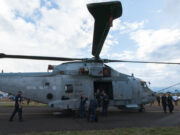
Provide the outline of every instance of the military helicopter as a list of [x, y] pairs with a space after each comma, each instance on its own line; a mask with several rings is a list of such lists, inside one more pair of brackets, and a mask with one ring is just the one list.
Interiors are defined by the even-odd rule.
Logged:
[[119, 72], [113, 69], [104, 63], [113, 62], [145, 63], [166, 64], [180, 64], [180, 63], [158, 62], [136, 61], [115, 60], [105, 59], [101, 59], [99, 56], [103, 46], [105, 40], [114, 19], [116, 19], [122, 15], [122, 6], [120, 1], [114, 1], [110, 2], [94, 3], [86, 5], [89, 11], [95, 19], [92, 52], [93, 58], [76, 58], [56, 57], [38, 56], [16, 55], [8, 55], [1, 53], [0, 58], [25, 59], [42, 60], [63, 61], [67, 62], [56, 66], [50, 64], [47, 68], [53, 72], [31, 73], [0, 73], [0, 90], [9, 93], [16, 95], [19, 90], [23, 91], [23, 96], [32, 100], [47, 104], [48, 106], [62, 109], [70, 109], [74, 110], [79, 108], [80, 96], [83, 94], [93, 99], [97, 89], [104, 90], [110, 98], [110, 106], [115, 106], [119, 108], [133, 108], [142, 109], [145, 104], [152, 102], [155, 98], [154, 92], [147, 86], [146, 82], [131, 75], [127, 75]]

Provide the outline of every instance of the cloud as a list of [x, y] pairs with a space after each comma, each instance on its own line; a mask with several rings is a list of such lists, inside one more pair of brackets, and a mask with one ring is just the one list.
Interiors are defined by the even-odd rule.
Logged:
[[[180, 55], [179, 57], [180, 51], [180, 29], [176, 28], [164, 28], [160, 29], [141, 29], [130, 33], [130, 39], [132, 39], [136, 44], [136, 53], [133, 55], [140, 60], [155, 61], [160, 61], [179, 62], [180, 60]], [[143, 78], [143, 79], [151, 82], [153, 87], [160, 86], [166, 87], [175, 83], [178, 83], [179, 78], [180, 77], [176, 75], [180, 73], [179, 65], [168, 65], [148, 64], [143, 64], [145, 65], [137, 66], [133, 66], [133, 68], [128, 68], [128, 72], [130, 71], [134, 73], [137, 77]]]
[[[15, 2], [7, 1], [1, 1], [0, 4], [1, 11], [0, 12], [0, 49], [2, 53], [12, 54], [35, 55], [55, 56], [68, 57], [77, 57], [81, 55], [79, 53], [82, 48], [86, 48], [90, 45], [92, 41], [93, 25], [94, 21], [86, 8], [86, 3], [82, 1], [76, 2], [64, 0], [58, 1], [56, 3], [59, 8], [48, 8], [53, 5], [48, 1], [44, 1], [44, 5], [41, 5], [41, 1], [32, 0], [27, 2], [25, 1], [20, 1], [16, 0]], [[1, 61], [1, 69], [5, 69], [5, 71], [40, 71], [44, 70], [44, 66], [49, 62], [41, 61], [19, 60], [9, 60], [5, 59]], [[32, 63], [30, 68], [29, 64], [25, 64], [27, 63]], [[52, 63], [58, 63], [60, 62], [50, 62]], [[39, 14], [42, 15], [38, 18]], [[35, 14], [37, 10], [38, 14]]]
[[[29, 16], [33, 16], [35, 12], [40, 6], [40, 0], [32, 0], [28, 1], [24, 0], [10, 0], [5, 2], [6, 4], [7, 9], [8, 7], [9, 12], [15, 12], [13, 13], [17, 12], [16, 13], [18, 12], [19, 16], [27, 17]], [[14, 15], [16, 15], [15, 13]]]
[[113, 67], [118, 71], [122, 73], [124, 73], [130, 75], [133, 73], [135, 77], [139, 78], [146, 81], [147, 82], [151, 82], [151, 87], [160, 87], [164, 88], [176, 83], [180, 83], [178, 74], [180, 74], [180, 72], [179, 65], [168, 65], [150, 64], [135, 64], [117, 63], [109, 63], [108, 65], [112, 66]]
[[167, 0], [163, 9], [163, 11], [169, 16], [167, 17], [179, 18], [180, 16], [179, 11], [180, 13], [180, 1], [178, 0]]
[[179, 28], [180, 26], [180, 13], [179, 15], [180, 11], [180, 1], [178, 0], [166, 0], [163, 5], [160, 13], [161, 16], [159, 17], [162, 18], [158, 21], [162, 21], [164, 24], [166, 26], [170, 28]]
[[[150, 59], [151, 54], [156, 51], [161, 51], [160, 48], [169, 46], [172, 47], [177, 44], [180, 43], [180, 29], [161, 29], [157, 30], [139, 30], [130, 34], [130, 38], [133, 40], [134, 40], [138, 47], [137, 52], [137, 57], [142, 59]], [[173, 53], [171, 52], [170, 52], [168, 53]], [[167, 54], [166, 54], [164, 55], [169, 55]]]
[[146, 21], [134, 22], [129, 22], [123, 21], [123, 23], [120, 19], [116, 19], [115, 21], [114, 19], [113, 25], [114, 26], [110, 28], [110, 29], [109, 35], [108, 35], [106, 40], [105, 41], [102, 52], [101, 51], [101, 56], [107, 58], [107, 57], [109, 58], [113, 58], [115, 55], [117, 58], [117, 54], [119, 57], [119, 58], [123, 58], [122, 56], [124, 56], [124, 58], [131, 59], [132, 58], [131, 54], [133, 54], [133, 52], [131, 51], [126, 51], [126, 50], [124, 51], [119, 55], [120, 54], [114, 53], [111, 52], [114, 45], [115, 46], [120, 44], [119, 37], [119, 35], [123, 35], [128, 34], [143, 28]]
[[121, 21], [119, 18], [117, 21], [116, 19], [113, 23], [112, 31], [116, 31], [117, 33], [117, 31], [121, 33], [119, 34], [125, 34], [130, 32], [135, 31], [139, 29], [142, 29], [147, 21], [148, 20], [139, 21], [141, 22], [135, 22], [137, 21], [133, 22]]
[[117, 39], [115, 39], [110, 33], [107, 37], [106, 41], [105, 39], [105, 44], [104, 42], [103, 48], [100, 55], [101, 56], [106, 58], [111, 56], [111, 53], [109, 52], [113, 46], [117, 45], [119, 43]]
[[123, 60], [132, 60], [133, 59], [135, 54], [133, 53], [135, 52], [124, 50], [126, 51], [124, 51], [121, 53], [113, 53], [111, 56], [111, 58]]
[[[176, 28], [164, 28], [160, 29], [141, 29], [130, 33], [130, 39], [132, 39], [136, 44], [136, 53], [133, 55], [140, 60], [155, 61], [160, 61], [179, 62], [180, 60], [180, 55], [179, 57], [180, 51], [180, 29]], [[157, 86], [161, 86], [165, 87], [171, 85], [175, 83], [178, 83], [179, 78], [180, 77], [176, 75], [180, 73], [179, 65], [167, 65], [147, 64], [143, 64], [145, 65], [137, 66], [133, 66], [133, 68], [128, 67], [128, 70], [126, 70], [130, 75], [129, 71], [135, 73], [135, 76], [139, 77], [151, 82], [153, 87]]]
[[180, 70], [178, 65], [161, 65], [151, 64], [147, 64], [145, 69], [144, 69], [140, 72], [138, 72], [142, 75], [140, 76], [146, 80], [151, 82], [153, 86], [159, 86], [166, 87], [176, 83], [179, 83], [179, 76], [176, 74], [180, 74]]
[[[1, 35], [0, 44], [1, 44], [0, 49], [2, 53], [12, 54], [33, 55], [51, 56], [70, 57], [86, 57], [90, 55], [81, 51], [86, 50], [91, 47], [93, 36], [93, 31], [94, 19], [90, 14], [87, 9], [86, 4], [91, 2], [95, 2], [95, 0], [90, 0], [86, 2], [82, 0], [78, 1], [66, 0], [58, 0], [54, 1], [44, 0], [33, 0], [26, 2], [25, 0], [19, 1], [20, 0], [15, 0], [15, 3], [11, 1], [1, 1], [0, 4], [1, 11], [0, 12], [0, 37]], [[31, 68], [27, 63], [26, 65], [26, 60], [17, 60], [13, 61], [4, 59], [1, 63], [1, 69], [5, 69], [7, 71], [40, 71], [49, 63], [61, 63], [59, 62], [50, 62], [40, 61], [41, 65], [35, 65], [39, 62], [27, 60], [31, 64]], [[105, 57], [112, 46], [118, 43], [116, 39], [114, 40], [113, 36], [109, 35], [106, 41], [101, 55]]]

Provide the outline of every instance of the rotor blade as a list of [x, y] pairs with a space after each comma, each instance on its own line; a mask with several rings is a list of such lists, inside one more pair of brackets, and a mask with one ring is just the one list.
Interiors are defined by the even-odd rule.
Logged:
[[168, 87], [162, 89], [157, 92], [160, 92], [170, 88], [175, 86], [180, 85], [180, 83], [175, 83], [177, 84], [174, 84]]
[[180, 64], [180, 62], [160, 62], [146, 61], [133, 61], [119, 60], [104, 60], [105, 63], [112, 62], [120, 62], [133, 63], [146, 63], [159, 64]]
[[91, 13], [95, 20], [94, 29], [93, 42], [92, 51], [92, 55], [96, 57], [94, 58], [99, 58], [99, 55], [103, 46], [105, 40], [110, 28], [112, 25], [112, 21], [117, 18], [121, 16], [122, 14], [122, 6], [120, 2], [121, 1], [114, 1], [112, 2], [108, 2], [96, 3], [88, 4], [87, 6], [90, 13]]
[[1, 53], [0, 54], [0, 58], [6, 58], [21, 59], [25, 59], [40, 60], [45, 60], [60, 61], [73, 61], [78, 60], [82, 60], [84, 59], [78, 58], [73, 58], [59, 57], [55, 57], [41, 56], [34, 56], [20, 55], [8, 55]]

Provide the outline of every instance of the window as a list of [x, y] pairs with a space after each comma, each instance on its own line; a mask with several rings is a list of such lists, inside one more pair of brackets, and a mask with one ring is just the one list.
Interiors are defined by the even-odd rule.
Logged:
[[49, 82], [45, 82], [44, 84], [44, 88], [48, 88], [47, 89], [50, 87], [50, 83]]
[[69, 84], [65, 85], [65, 93], [68, 94], [72, 94], [73, 92], [73, 85], [72, 84]]
[[50, 99], [49, 100], [53, 98], [53, 94], [49, 93], [48, 93], [46, 97], [48, 98], [46, 99]]
[[141, 82], [142, 87], [145, 87], [143, 88], [147, 87], [147, 86], [146, 82]]
[[50, 83], [48, 81], [47, 83], [46, 81], [45, 86], [49, 87]]
[[103, 73], [104, 77], [110, 77], [111, 75], [111, 70], [108, 68], [103, 68]]

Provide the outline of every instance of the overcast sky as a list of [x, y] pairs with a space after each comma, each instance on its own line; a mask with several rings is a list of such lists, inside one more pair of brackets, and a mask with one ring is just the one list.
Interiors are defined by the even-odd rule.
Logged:
[[[86, 8], [86, 3], [99, 2], [101, 0], [21, 0], [0, 0], [0, 53], [13, 54], [50, 56], [71, 57], [87, 57], [92, 58], [91, 52], [94, 20]], [[174, 62], [180, 62], [180, 0], [140, 0], [136, 1], [132, 0], [121, 0], [123, 11], [122, 17], [115, 20], [107, 38], [100, 57], [105, 58], [127, 60], [165, 61]], [[109, 65], [120, 72], [128, 74], [134, 73], [135, 76], [151, 82], [151, 87], [165, 87], [180, 82], [180, 65], [167, 65], [145, 64], [136, 64], [114, 63]], [[61, 62], [47, 61], [17, 60], [10, 59], [0, 59], [0, 70], [4, 69], [4, 72], [46, 72], [48, 64], [58, 65]]]

